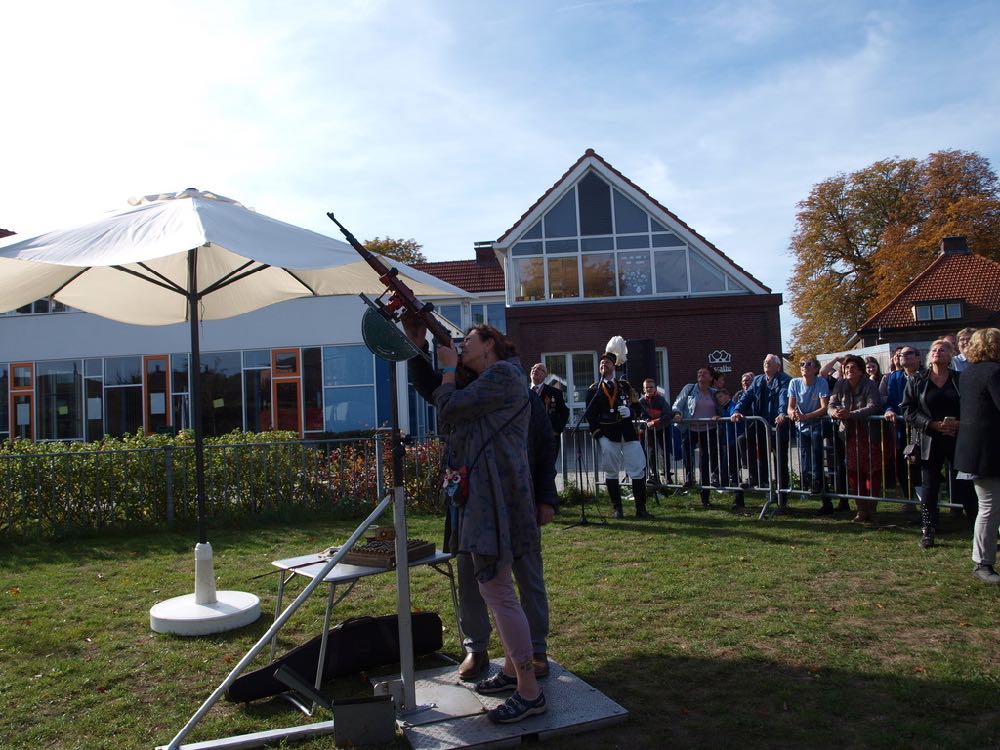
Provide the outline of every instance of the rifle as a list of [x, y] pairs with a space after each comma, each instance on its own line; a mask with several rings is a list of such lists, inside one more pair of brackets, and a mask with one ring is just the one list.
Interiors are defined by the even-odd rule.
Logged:
[[[390, 321], [397, 322], [408, 313], [417, 317], [431, 334], [438, 345], [453, 347], [452, 337], [447, 329], [432, 313], [435, 308], [433, 303], [420, 301], [413, 292], [399, 277], [398, 269], [389, 267], [377, 256], [362, 245], [355, 237], [335, 216], [331, 211], [326, 214], [336, 224], [348, 242], [378, 275], [380, 280], [391, 294], [386, 302], [378, 300], [374, 303], [382, 314]], [[475, 374], [463, 366], [459, 357], [457, 381], [466, 383], [475, 378]]]

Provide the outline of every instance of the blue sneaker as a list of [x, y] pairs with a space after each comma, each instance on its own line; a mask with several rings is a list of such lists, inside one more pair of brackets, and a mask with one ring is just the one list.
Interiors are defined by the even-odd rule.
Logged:
[[502, 723], [506, 724], [518, 722], [530, 716], [546, 713], [547, 708], [544, 693], [540, 693], [538, 697], [530, 702], [526, 700], [516, 691], [506, 702], [487, 713], [489, 720], [495, 723]]

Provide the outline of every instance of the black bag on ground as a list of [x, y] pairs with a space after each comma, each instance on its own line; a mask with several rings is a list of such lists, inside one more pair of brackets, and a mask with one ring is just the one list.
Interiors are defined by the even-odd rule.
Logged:
[[[362, 617], [349, 619], [329, 630], [325, 662], [323, 666], [323, 680], [354, 674], [370, 668], [396, 663], [399, 659], [398, 615], [389, 615], [378, 617]], [[287, 686], [274, 677], [274, 672], [282, 665], [288, 666], [310, 684], [314, 684], [322, 637], [318, 635], [306, 643], [295, 648], [264, 667], [242, 675], [230, 685], [226, 693], [227, 700], [233, 702], [246, 702], [279, 694], [288, 690]], [[441, 650], [443, 643], [441, 618], [435, 612], [418, 612], [412, 614], [413, 651], [416, 657]]]

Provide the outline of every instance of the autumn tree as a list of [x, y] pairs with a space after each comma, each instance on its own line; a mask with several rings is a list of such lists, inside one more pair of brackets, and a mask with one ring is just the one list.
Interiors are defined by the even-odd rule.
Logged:
[[364, 242], [365, 248], [372, 252], [383, 255], [407, 264], [422, 262], [427, 262], [427, 258], [422, 251], [422, 245], [412, 239], [400, 239], [375, 237]]
[[799, 321], [793, 328], [792, 350], [797, 354], [839, 350], [868, 317], [886, 304], [933, 260], [942, 237], [965, 234], [973, 251], [1000, 260], [1000, 185], [988, 161], [977, 153], [952, 150], [933, 153], [923, 160], [897, 158], [882, 160], [850, 174], [840, 174], [815, 185], [807, 198], [800, 202], [790, 249], [795, 261], [788, 286], [792, 310]]

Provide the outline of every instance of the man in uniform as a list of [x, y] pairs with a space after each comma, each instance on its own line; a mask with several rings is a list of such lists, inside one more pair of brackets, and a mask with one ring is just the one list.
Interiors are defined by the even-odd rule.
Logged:
[[646, 509], [645, 454], [636, 434], [633, 419], [641, 415], [638, 396], [627, 381], [615, 378], [617, 359], [615, 353], [605, 352], [599, 360], [600, 379], [588, 389], [588, 405], [585, 413], [590, 431], [601, 447], [601, 463], [612, 504], [614, 518], [623, 518], [621, 491], [619, 480], [620, 473], [624, 470], [632, 480], [632, 489], [636, 507], [636, 517], [642, 519], [654, 518]]
[[537, 393], [543, 402], [557, 440], [561, 436], [569, 417], [569, 411], [562, 392], [560, 389], [545, 383], [548, 372], [544, 364], [539, 362], [532, 366], [530, 373], [531, 389]]

